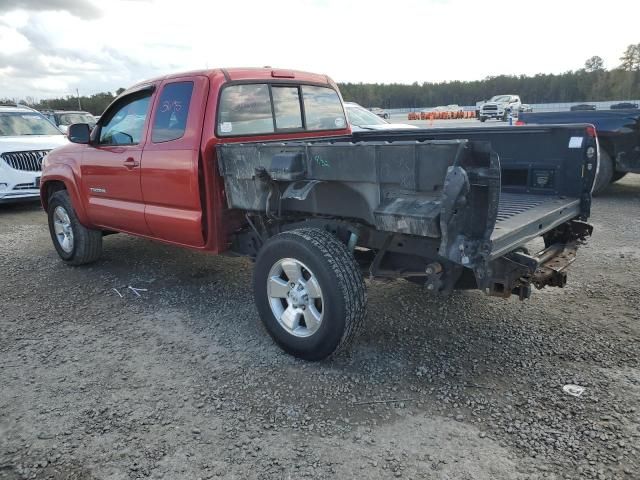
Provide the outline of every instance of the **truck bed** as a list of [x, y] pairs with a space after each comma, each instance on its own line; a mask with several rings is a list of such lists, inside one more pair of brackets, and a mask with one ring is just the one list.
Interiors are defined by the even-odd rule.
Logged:
[[219, 170], [224, 180], [228, 204], [233, 208], [265, 213], [269, 219], [289, 215], [347, 218], [382, 233], [408, 235], [433, 239], [439, 244], [438, 253], [451, 261], [473, 267], [475, 261], [499, 258], [569, 221], [586, 219], [589, 214], [592, 188], [596, 167], [595, 155], [587, 159], [587, 150], [595, 151], [595, 139], [589, 135], [588, 125], [549, 126], [458, 129], [410, 130], [390, 132], [360, 132], [348, 138], [302, 142], [227, 144], [218, 147]]

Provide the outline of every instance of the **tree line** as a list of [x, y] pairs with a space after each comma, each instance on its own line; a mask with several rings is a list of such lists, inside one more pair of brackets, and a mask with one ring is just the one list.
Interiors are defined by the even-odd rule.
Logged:
[[559, 74], [539, 74], [532, 76], [498, 75], [475, 81], [454, 81], [438, 83], [389, 84], [367, 83], [348, 83], [338, 84], [345, 100], [356, 102], [367, 107], [398, 108], [437, 106], [450, 104], [471, 105], [497, 94], [519, 94], [524, 103], [552, 103], [640, 99], [640, 43], [629, 45], [620, 59], [620, 65], [610, 70], [605, 70], [603, 60], [598, 56], [591, 57], [585, 63], [584, 68]]
[[[454, 81], [438, 83], [389, 84], [371, 83], [338, 83], [339, 87], [345, 100], [355, 102], [368, 107], [397, 108], [416, 108], [452, 104], [471, 105], [497, 94], [519, 94], [525, 103], [579, 102], [636, 99], [640, 98], [640, 43], [629, 45], [620, 59], [620, 65], [610, 70], [605, 69], [603, 60], [597, 56], [589, 58], [582, 69], [558, 74], [539, 74], [532, 76], [498, 75], [475, 81]], [[22, 99], [18, 102], [40, 109], [74, 110], [81, 109], [99, 116], [114, 98], [125, 90], [121, 88], [114, 93], [104, 92], [78, 98], [71, 95], [63, 98], [47, 99], [38, 101], [32, 98]], [[17, 103], [16, 99], [0, 99], [0, 103], [12, 102]]]

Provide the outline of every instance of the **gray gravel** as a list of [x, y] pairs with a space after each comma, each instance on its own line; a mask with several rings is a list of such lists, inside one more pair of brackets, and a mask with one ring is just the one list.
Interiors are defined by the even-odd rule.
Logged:
[[[422, 288], [405, 282], [369, 283], [369, 311], [365, 328], [349, 354], [311, 365], [282, 354], [258, 323], [250, 289], [251, 264], [243, 259], [202, 255], [122, 235], [106, 237], [103, 259], [89, 267], [71, 268], [60, 263], [50, 243], [44, 214], [35, 206], [0, 206], [0, 479], [171, 479], [424, 478], [429, 479], [638, 478], [640, 467], [640, 220], [640, 176], [629, 176], [595, 201], [593, 220], [596, 230], [588, 246], [582, 247], [565, 289], [537, 291], [528, 302], [487, 298], [477, 292], [461, 292], [447, 299], [430, 298]], [[561, 390], [566, 383], [586, 387], [581, 397], [572, 397]], [[135, 296], [126, 286], [149, 289]]]

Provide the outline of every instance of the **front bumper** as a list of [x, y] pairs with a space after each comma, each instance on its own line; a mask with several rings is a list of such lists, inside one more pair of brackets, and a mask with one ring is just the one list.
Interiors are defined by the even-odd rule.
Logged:
[[15, 193], [8, 194], [6, 195], [0, 194], [0, 204], [15, 203], [20, 202], [35, 201], [39, 201], [40, 199], [39, 191], [31, 194], [31, 192], [27, 193], [13, 194]]
[[4, 162], [0, 159], [0, 203], [35, 200], [39, 199], [39, 195], [41, 171], [25, 171], [12, 169]]
[[492, 110], [490, 111], [482, 111], [480, 112], [480, 116], [490, 118], [501, 118], [504, 116], [505, 112], [504, 110]]

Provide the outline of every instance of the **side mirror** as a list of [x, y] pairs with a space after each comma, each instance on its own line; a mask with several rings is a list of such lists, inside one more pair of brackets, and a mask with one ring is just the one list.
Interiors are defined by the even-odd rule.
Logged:
[[78, 124], [73, 124], [68, 127], [68, 138], [72, 143], [83, 144], [88, 144], [90, 140], [90, 128], [88, 124], [84, 123], [80, 123]]

